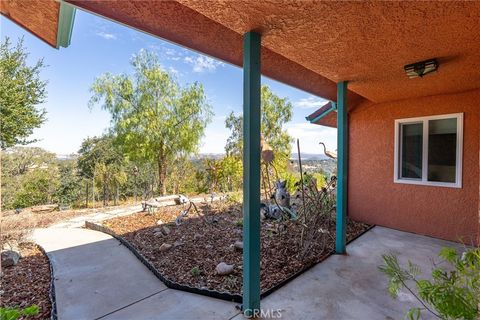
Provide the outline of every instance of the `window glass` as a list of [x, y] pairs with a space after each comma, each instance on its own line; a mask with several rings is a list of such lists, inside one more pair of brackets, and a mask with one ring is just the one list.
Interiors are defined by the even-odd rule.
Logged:
[[414, 123], [410, 124], [402, 124], [401, 127], [401, 177], [403, 178], [422, 179], [422, 169], [423, 127], [423, 123]]
[[456, 160], [457, 138], [457, 118], [451, 118], [449, 119], [429, 120], [428, 135], [428, 181], [447, 182], [455, 183], [456, 173]]

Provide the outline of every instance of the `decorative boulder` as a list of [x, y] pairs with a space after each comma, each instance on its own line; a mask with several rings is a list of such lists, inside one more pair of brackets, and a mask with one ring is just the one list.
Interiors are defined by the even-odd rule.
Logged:
[[223, 262], [221, 262], [216, 266], [215, 270], [218, 275], [227, 275], [232, 273], [234, 269], [234, 265], [229, 265]]
[[168, 235], [172, 232], [171, 231], [167, 226], [163, 226], [162, 228], [162, 232], [164, 235]]
[[167, 243], [163, 243], [160, 247], [159, 250], [160, 252], [164, 252], [169, 250], [172, 246], [172, 245]]
[[236, 241], [234, 244], [235, 249], [242, 251], [243, 251], [243, 242], [241, 241]]
[[6, 250], [8, 251], [3, 251], [1, 254], [1, 266], [4, 267], [8, 267], [16, 265], [21, 257], [19, 252], [11, 250]]

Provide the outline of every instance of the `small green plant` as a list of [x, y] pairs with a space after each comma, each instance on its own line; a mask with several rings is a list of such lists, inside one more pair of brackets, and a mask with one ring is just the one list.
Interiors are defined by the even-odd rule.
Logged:
[[[452, 248], [442, 248], [439, 255], [443, 262], [435, 264], [430, 275], [432, 280], [420, 279], [421, 269], [409, 260], [406, 268], [401, 267], [396, 256], [392, 254], [382, 255], [384, 265], [379, 266], [379, 270], [389, 276], [389, 283], [388, 290], [392, 297], [396, 298], [400, 289], [405, 288], [421, 303], [422, 307], [413, 308], [408, 311], [405, 317], [409, 319], [420, 319], [422, 312], [426, 310], [440, 319], [458, 319], [473, 320], [479, 318], [480, 288], [480, 248], [469, 248], [459, 256], [456, 250]], [[416, 288], [416, 293], [411, 287], [412, 283]]]
[[238, 227], [243, 227], [243, 219], [239, 219], [235, 221], [235, 225]]
[[202, 273], [199, 267], [197, 266], [193, 267], [190, 271], [190, 273], [191, 273], [193, 277], [199, 277]]
[[0, 320], [15, 320], [21, 318], [19, 317], [23, 317], [27, 318], [28, 317], [37, 315], [39, 312], [39, 308], [37, 305], [33, 305], [23, 309], [17, 308], [5, 307], [0, 307]]
[[227, 201], [232, 204], [240, 204], [242, 201], [242, 193], [240, 192], [232, 192], [227, 195]]

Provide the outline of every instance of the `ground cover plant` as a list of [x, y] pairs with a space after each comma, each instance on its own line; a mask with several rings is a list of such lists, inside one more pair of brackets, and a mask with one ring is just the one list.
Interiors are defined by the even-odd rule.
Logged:
[[398, 293], [401, 289], [407, 289], [423, 306], [410, 309], [405, 316], [409, 319], [420, 319], [423, 313], [427, 312], [440, 319], [478, 319], [480, 315], [479, 311], [480, 301], [480, 248], [467, 248], [461, 255], [455, 249], [446, 247], [441, 250], [439, 254], [442, 262], [434, 263], [429, 279], [421, 278], [421, 269], [409, 260], [406, 267], [401, 266], [396, 256], [392, 254], [381, 255], [385, 263], [378, 268], [389, 277], [389, 283], [388, 290], [393, 297], [397, 297]]

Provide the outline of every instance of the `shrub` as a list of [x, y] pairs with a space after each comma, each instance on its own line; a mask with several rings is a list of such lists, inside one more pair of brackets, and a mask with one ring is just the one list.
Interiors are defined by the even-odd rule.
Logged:
[[190, 270], [192, 271], [190, 271], [193, 277], [197, 277], [201, 275], [202, 273], [199, 267], [197, 266], [194, 267]]
[[[431, 280], [419, 278], [421, 271], [418, 266], [409, 261], [407, 268], [401, 267], [396, 256], [392, 254], [382, 255], [384, 265], [379, 266], [379, 270], [389, 277], [388, 291], [395, 299], [400, 289], [404, 288], [411, 292], [423, 307], [411, 308], [405, 316], [409, 319], [420, 319], [422, 311], [427, 311], [441, 319], [476, 319], [479, 315], [480, 291], [480, 248], [469, 248], [460, 256], [454, 248], [443, 248], [438, 256], [443, 260], [441, 264], [435, 264], [431, 272]], [[417, 293], [410, 287], [411, 284], [415, 285]]]
[[0, 320], [15, 320], [20, 318], [23, 317], [27, 318], [28, 317], [36, 315], [39, 313], [39, 308], [37, 305], [33, 305], [23, 309], [7, 307], [0, 307]]

